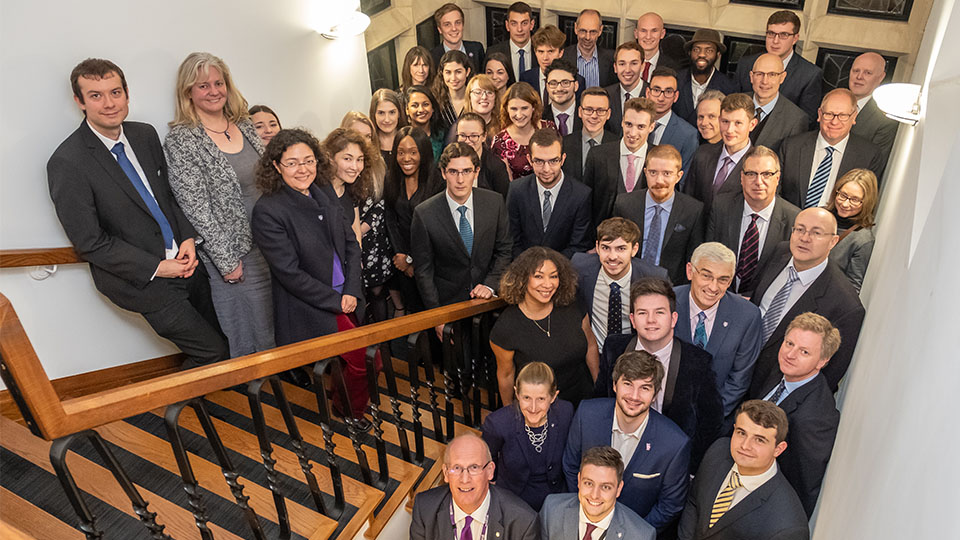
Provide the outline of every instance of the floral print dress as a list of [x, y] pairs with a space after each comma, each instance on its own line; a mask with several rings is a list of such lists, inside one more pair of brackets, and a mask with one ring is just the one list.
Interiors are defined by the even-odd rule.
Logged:
[[[498, 156], [506, 161], [511, 173], [511, 179], [516, 180], [522, 177], [533, 173], [533, 169], [528, 159], [529, 155], [529, 146], [517, 143], [509, 134], [507, 129], [503, 129], [494, 136], [491, 146], [491, 150]], [[555, 124], [551, 121], [541, 121], [541, 128], [551, 128], [556, 129]]]

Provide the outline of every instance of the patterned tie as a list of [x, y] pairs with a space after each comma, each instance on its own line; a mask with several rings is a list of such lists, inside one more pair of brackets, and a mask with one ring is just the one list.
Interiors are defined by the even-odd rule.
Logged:
[[655, 145], [659, 145], [663, 135], [660, 129], [663, 125], [661, 122], [656, 122], [653, 132], [656, 138]]
[[587, 523], [586, 526], [586, 530], [582, 540], [593, 540], [592, 535], [593, 531], [597, 528], [597, 526], [591, 523]]
[[712, 186], [715, 193], [719, 191], [720, 187], [722, 186], [726, 179], [734, 162], [731, 157], [727, 156], [722, 159], [721, 166], [716, 175]]
[[713, 505], [709, 522], [709, 528], [712, 528], [716, 523], [730, 508], [734, 498], [735, 491], [742, 486], [738, 472], [732, 472], [730, 480], [727, 486], [718, 495]]
[[763, 110], [761, 107], [757, 107], [756, 110], [756, 117], [758, 121], [758, 122], [762, 121], [763, 114]]
[[768, 401], [778, 405], [781, 397], [786, 390], [785, 383], [785, 379], [782, 378], [779, 384], [774, 392], [768, 400]]
[[625, 182], [625, 186], [626, 192], [631, 193], [635, 187], [637, 178], [636, 164], [637, 156], [628, 153], [627, 158], [628, 163], [627, 168]]
[[621, 286], [614, 281], [610, 286], [608, 306], [607, 336], [619, 334], [623, 331], [622, 322], [622, 307]]
[[526, 71], [525, 58], [525, 50], [519, 48], [518, 52], [519, 58], [519, 73], [521, 74]]
[[651, 62], [645, 61], [643, 65], [642, 79], [647, 82], [649, 82], [649, 71], [651, 66]]
[[763, 342], [766, 343], [780, 322], [793, 285], [799, 278], [797, 271], [792, 266], [788, 266], [788, 279], [772, 300], [762, 320], [762, 328]]
[[567, 121], [569, 117], [569, 115], [565, 113], [558, 113], [556, 119], [557, 117], [559, 131], [560, 135], [564, 136], [568, 135]]
[[739, 290], [745, 290], [749, 285], [755, 275], [758, 264], [759, 246], [759, 231], [757, 225], [758, 214], [752, 212], [751, 220], [744, 233], [740, 246], [740, 257], [737, 264], [736, 276], [740, 279]]
[[466, 206], [460, 206], [456, 209], [460, 213], [459, 226], [459, 233], [468, 253], [472, 255], [473, 239], [473, 232], [469, 222], [466, 216], [467, 208]]
[[836, 148], [829, 146], [825, 148], [826, 154], [820, 163], [815, 172], [807, 193], [804, 208], [808, 208], [817, 206], [829, 179], [832, 167], [832, 155]]
[[542, 101], [543, 107], [546, 107], [549, 103], [549, 95], [546, 86], [546, 82], [544, 79], [544, 86], [542, 92]]
[[596, 140], [591, 138], [587, 141], [590, 148], [594, 148], [595, 147], [599, 144]]
[[464, 526], [460, 536], [460, 540], [473, 540], [472, 530], [471, 525], [473, 521], [473, 517], [468, 515], [464, 519]]
[[702, 349], [706, 349], [708, 339], [705, 326], [706, 315], [704, 311], [700, 311], [697, 316], [698, 320], [695, 330], [694, 337], [694, 344]]
[[124, 149], [124, 144], [118, 141], [110, 150], [116, 157], [119, 165], [133, 185], [153, 217], [157, 222], [160, 228], [165, 249], [176, 248], [172, 229], [167, 219], [159, 207], [157, 201], [147, 189], [142, 179], [126, 155]]
[[544, 191], [544, 198], [542, 210], [542, 214], [543, 228], [545, 232], [547, 228], [550, 220], [552, 212], [551, 197], [551, 192], [547, 190], [548, 191]]
[[654, 265], [658, 264], [661, 240], [661, 213], [662, 207], [658, 205], [653, 206], [654, 213], [650, 223], [646, 238], [644, 242], [642, 259]]

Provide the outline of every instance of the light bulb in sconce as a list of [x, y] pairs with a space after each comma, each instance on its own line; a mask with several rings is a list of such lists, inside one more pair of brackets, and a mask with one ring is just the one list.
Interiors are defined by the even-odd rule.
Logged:
[[910, 83], [890, 83], [879, 86], [874, 92], [873, 96], [879, 108], [884, 112], [886, 116], [901, 123], [912, 125], [916, 125], [921, 117], [921, 109], [922, 85]]
[[359, 11], [342, 11], [333, 15], [330, 20], [329, 24], [319, 31], [321, 35], [331, 40], [346, 37], [356, 36], [361, 34], [366, 30], [370, 23], [370, 18], [365, 14]]

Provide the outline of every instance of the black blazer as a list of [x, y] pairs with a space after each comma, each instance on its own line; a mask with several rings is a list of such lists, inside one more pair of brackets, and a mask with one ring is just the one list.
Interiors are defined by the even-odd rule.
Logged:
[[470, 291], [478, 284], [483, 284], [497, 292], [501, 275], [511, 260], [511, 244], [506, 207], [502, 197], [491, 191], [475, 188], [473, 192], [474, 233], [472, 253], [468, 253], [459, 234], [459, 227], [451, 214], [445, 191], [438, 193], [415, 208], [413, 218], [411, 240], [417, 286], [427, 309], [470, 299]]
[[[778, 404], [788, 416], [787, 449], [777, 458], [780, 470], [797, 492], [807, 516], [811, 516], [817, 502], [828, 461], [831, 456], [840, 418], [833, 395], [824, 376], [818, 373], [815, 378], [793, 391]], [[777, 369], [768, 379], [764, 389], [750, 399], [762, 399], [780, 383], [783, 374]]]
[[[596, 253], [575, 253], [571, 258], [571, 262], [577, 272], [577, 298], [581, 311], [592, 316], [595, 290], [598, 277], [602, 266], [599, 257]], [[644, 277], [655, 277], [669, 281], [669, 277], [666, 271], [662, 267], [652, 265], [634, 256], [631, 260], [632, 273], [631, 278], [631, 284]]]
[[[678, 99], [674, 104], [672, 108], [673, 112], [692, 125], [696, 127], [697, 123], [696, 104], [693, 99], [693, 93], [691, 85], [691, 76], [690, 69], [688, 68], [678, 72], [677, 78], [678, 82]], [[707, 90], [717, 90], [727, 95], [738, 92], [739, 88], [738, 84], [727, 75], [715, 69], [713, 75], [707, 85]]]
[[484, 145], [480, 168], [477, 180], [478, 187], [496, 192], [506, 199], [510, 184], [509, 174], [505, 163], [486, 145]]
[[[472, 70], [473, 74], [479, 73], [484, 67], [485, 54], [483, 46], [480, 42], [464, 40], [462, 42], [469, 60], [473, 63]], [[443, 43], [442, 42], [431, 50], [431, 54], [433, 57], [435, 66], [439, 67], [440, 60], [445, 52]]]
[[[810, 62], [795, 51], [786, 69], [786, 76], [780, 88], [780, 93], [802, 110], [808, 118], [808, 124], [815, 122], [822, 97], [823, 74], [821, 68]], [[749, 74], [761, 52], [742, 59], [738, 62], [737, 75], [741, 92], [752, 92]]]
[[560, 252], [569, 258], [575, 253], [589, 250], [593, 245], [593, 232], [590, 213], [591, 191], [574, 177], [565, 175], [560, 189], [552, 203], [552, 212], [546, 231], [543, 226], [542, 208], [538, 193], [536, 176], [532, 174], [516, 180], [511, 183], [506, 203], [509, 216], [514, 258], [531, 246], [545, 246]]
[[[620, 166], [620, 139], [596, 146], [589, 152], [585, 162], [582, 182], [592, 189], [592, 214], [594, 227], [613, 215], [614, 206], [617, 195], [626, 192], [622, 172]], [[638, 163], [638, 179], [634, 190], [645, 188], [646, 183], [642, 170], [642, 164]]]
[[[580, 99], [580, 91], [577, 91], [575, 99], [575, 104], [572, 115], [573, 119], [573, 128], [570, 133], [579, 132], [582, 128], [582, 121], [578, 113], [577, 115]], [[557, 126], [557, 132], [560, 133], [560, 126], [554, 115], [552, 104], [548, 104], [543, 108], [542, 119], [554, 122]]]
[[[831, 391], [836, 392], [839, 382], [848, 369], [858, 339], [865, 313], [857, 291], [843, 273], [834, 263], [830, 262], [824, 271], [784, 315], [780, 323], [763, 346], [756, 364], [749, 394], [756, 395], [770, 375], [778, 369], [778, 351], [790, 321], [798, 315], [810, 311], [825, 317], [839, 330], [841, 337], [841, 346], [821, 372], [825, 376]], [[776, 249], [766, 264], [759, 267], [756, 290], [744, 292], [755, 305], [759, 305], [770, 284], [785, 267], [791, 258], [788, 242], [782, 242]]]
[[782, 92], [771, 112], [752, 131], [750, 137], [753, 144], [765, 146], [775, 151], [779, 151], [780, 145], [785, 139], [802, 133], [808, 130], [809, 120], [804, 111], [787, 99], [783, 99]]
[[[599, 87], [605, 87], [618, 82], [614, 69], [614, 51], [597, 46], [595, 52], [598, 61], [599, 83]], [[573, 67], [578, 67], [577, 60], [577, 44], [574, 43], [567, 46], [564, 50], [561, 58], [570, 63]], [[581, 87], [581, 91], [586, 88]]]
[[724, 148], [723, 141], [708, 143], [701, 144], [694, 155], [693, 162], [684, 178], [683, 189], [684, 193], [704, 203], [704, 212], [710, 213], [715, 196], [730, 193], [742, 193], [741, 181], [742, 159], [732, 168], [718, 190], [714, 191], [713, 184], [718, 164]]
[[856, 122], [852, 128], [851, 133], [867, 140], [879, 147], [884, 162], [888, 159], [900, 124], [896, 121], [888, 118], [880, 109], [872, 97], [857, 114]]
[[[685, 270], [686, 265], [695, 248], [703, 242], [704, 227], [703, 218], [703, 203], [678, 191], [674, 196], [673, 206], [667, 221], [661, 244], [659, 266], [665, 268], [674, 284], [682, 284], [688, 282]], [[631, 193], [619, 194], [616, 198], [613, 216], [626, 218], [637, 224], [641, 232], [641, 249], [637, 255], [642, 255], [642, 243], [647, 234], [644, 227], [645, 200], [648, 189], [636, 189]]]
[[718, 439], [706, 453], [687, 496], [686, 503], [679, 522], [678, 540], [741, 540], [746, 539], [809, 540], [810, 536], [807, 517], [794, 490], [780, 471], [720, 517], [713, 527], [709, 527], [712, 508], [722, 484], [734, 463], [730, 451], [730, 437]]
[[[803, 207], [810, 181], [816, 143], [819, 131], [815, 130], [797, 135], [783, 141], [779, 152], [782, 172], [779, 187], [781, 197], [799, 207]], [[867, 168], [875, 173], [879, 184], [886, 162], [886, 157], [882, 155], [879, 147], [860, 137], [850, 134], [840, 162], [837, 179], [854, 168]]]
[[[487, 50], [486, 55], [488, 56], [493, 53], [498, 52], [506, 56], [510, 63], [507, 67], [516, 74], [516, 70], [512, 63], [513, 59], [510, 47], [510, 41], [509, 38], [506, 40], [490, 46]], [[537, 59], [531, 41], [531, 54], [525, 58], [525, 69], [539, 68], [539, 64]], [[515, 75], [514, 79], [519, 80]], [[481, 68], [481, 69], [485, 68], [485, 65]]]
[[[584, 159], [582, 141], [582, 129], [574, 132], [563, 137], [562, 146], [563, 151], [566, 156], [562, 169], [566, 175], [582, 178], [584, 170]], [[618, 142], [619, 138], [611, 132], [605, 129], [601, 136], [601, 143]]]
[[[486, 537], [491, 539], [514, 540], [539, 540], [540, 534], [538, 515], [521, 499], [506, 489], [490, 484], [490, 501]], [[449, 486], [442, 485], [417, 494], [414, 500], [409, 536], [410, 540], [443, 540], [455, 538], [456, 529], [450, 519], [450, 508], [452, 498]]]
[[[620, 98], [620, 83], [617, 81], [612, 84], [603, 88], [609, 96], [610, 108], [610, 117], [606, 123], [606, 129], [613, 133], [618, 137], [622, 137], [622, 127], [623, 103]], [[633, 93], [631, 91], [631, 97], [645, 97], [647, 82], [642, 80]]]
[[[160, 228], [141, 197], [114, 157], [84, 120], [73, 133], [60, 144], [47, 163], [48, 188], [60, 222], [79, 256], [88, 263], [97, 289], [118, 306], [131, 311], [143, 313], [158, 310], [183, 295], [183, 288], [166, 279], [152, 279], [161, 261], [166, 258]], [[157, 132], [150, 124], [124, 121], [122, 130], [141, 166], [159, 207], [169, 222], [177, 245], [198, 235], [180, 208], [170, 190], [167, 165]], [[207, 279], [202, 264], [190, 279]]]
[[[736, 254], [739, 263], [739, 250], [742, 239], [740, 229], [745, 202], [742, 191], [734, 193], [725, 193], [716, 197], [708, 221], [705, 237], [706, 242], [714, 241], [722, 243]], [[773, 212], [767, 227], [763, 250], [758, 258], [758, 268], [766, 263], [781, 242], [789, 240], [795, 219], [800, 209], [776, 195]], [[754, 285], [749, 283], [741, 283], [739, 289], [745, 291], [755, 289]]]
[[[278, 192], [263, 195], [254, 206], [251, 227], [254, 239], [271, 269], [275, 335], [277, 345], [284, 345], [337, 332], [336, 316], [341, 313], [341, 300], [343, 295], [352, 295], [358, 299], [357, 318], [363, 320], [363, 286], [361, 276], [361, 251], [349, 222], [345, 219], [343, 206], [337, 201], [331, 200], [318, 185], [312, 184], [310, 188], [310, 198], [285, 185]], [[333, 253], [339, 255], [345, 280], [342, 295], [332, 288]]]
[[[674, 337], [669, 372], [665, 374], [663, 385], [664, 396], [662, 413], [677, 424], [691, 439], [690, 474], [695, 472], [706, 450], [719, 434], [724, 417], [722, 404], [712, 365], [712, 355], [700, 348]], [[624, 352], [635, 350], [638, 336], [619, 334], [607, 337], [600, 361], [600, 369], [595, 388], [595, 397], [614, 397], [612, 375], [615, 362]]]

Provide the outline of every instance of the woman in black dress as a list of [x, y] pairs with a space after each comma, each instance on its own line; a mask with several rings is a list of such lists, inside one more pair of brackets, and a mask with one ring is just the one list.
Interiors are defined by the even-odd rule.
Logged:
[[556, 375], [560, 398], [576, 405], [583, 399], [590, 397], [599, 366], [599, 353], [587, 316], [582, 313], [575, 302], [577, 278], [568, 258], [551, 249], [537, 246], [526, 250], [508, 267], [501, 280], [499, 294], [510, 306], [503, 311], [491, 331], [490, 343], [497, 360], [497, 377], [502, 400], [505, 405], [514, 402], [514, 374], [528, 363], [536, 361], [544, 362], [551, 367]]

